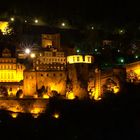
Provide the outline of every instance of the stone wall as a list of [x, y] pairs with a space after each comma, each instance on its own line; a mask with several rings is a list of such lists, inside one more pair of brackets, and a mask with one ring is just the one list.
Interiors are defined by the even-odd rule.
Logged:
[[49, 93], [51, 91], [54, 90], [61, 94], [62, 95], [66, 94], [65, 93], [66, 85], [66, 75], [65, 71], [56, 71], [40, 72], [31, 71], [28, 71], [24, 72], [24, 95], [27, 96], [32, 96], [36, 93], [36, 89], [40, 89], [43, 86], [45, 86], [45, 89], [46, 87]]

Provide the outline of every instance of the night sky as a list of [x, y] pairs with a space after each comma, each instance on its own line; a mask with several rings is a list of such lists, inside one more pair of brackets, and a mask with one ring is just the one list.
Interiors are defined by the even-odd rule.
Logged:
[[111, 21], [118, 20], [127, 21], [131, 21], [136, 20], [134, 21], [139, 21], [140, 14], [140, 10], [139, 5], [137, 1], [132, 0], [129, 2], [126, 0], [111, 0], [113, 1], [105, 0], [48, 0], [28, 1], [26, 0], [22, 1], [18, 0], [18, 1], [15, 0], [11, 2], [8, 1], [10, 0], [6, 0], [0, 3], [0, 12], [2, 15], [5, 11], [12, 15], [16, 13], [18, 15], [27, 16], [42, 16], [48, 18], [55, 18], [53, 19], [60, 18], [64, 18], [76, 20], [81, 20], [85, 22], [98, 21], [102, 21], [106, 20]]

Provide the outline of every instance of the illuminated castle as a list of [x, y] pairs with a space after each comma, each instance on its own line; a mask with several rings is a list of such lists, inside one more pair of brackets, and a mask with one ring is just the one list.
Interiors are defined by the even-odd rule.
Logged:
[[8, 95], [13, 94], [15, 95], [17, 90], [21, 87], [22, 87], [21, 81], [23, 80], [23, 72], [25, 68], [24, 65], [21, 64], [17, 62], [17, 58], [13, 56], [11, 51], [9, 50], [11, 49], [5, 48], [2, 50], [1, 49], [0, 65], [0, 85], [7, 88]]
[[[14, 54], [9, 47], [1, 48], [0, 65], [0, 94], [4, 94], [3, 88], [6, 88], [6, 92], [7, 92], [9, 96], [15, 96], [18, 90], [21, 89], [25, 96], [38, 97], [53, 97], [56, 93], [62, 95], [66, 98], [73, 99], [77, 96], [77, 97], [82, 98], [90, 97], [98, 100], [105, 92], [109, 92], [118, 93], [121, 89], [121, 81], [126, 78], [122, 76], [126, 72], [128, 79], [132, 82], [134, 81], [137, 74], [137, 79], [139, 79], [139, 62], [130, 65], [126, 65], [126, 70], [125, 72], [125, 68], [120, 69], [114, 68], [110, 70], [102, 71], [97, 67], [94, 66], [94, 57], [91, 55], [85, 55], [77, 54], [66, 56], [65, 53], [61, 50], [60, 43], [60, 34], [50, 35], [42, 35], [42, 46], [41, 46], [35, 50], [31, 50], [30, 54], [24, 54], [24, 57], [20, 57], [23, 56], [19, 52]], [[24, 63], [20, 63], [21, 58]]]

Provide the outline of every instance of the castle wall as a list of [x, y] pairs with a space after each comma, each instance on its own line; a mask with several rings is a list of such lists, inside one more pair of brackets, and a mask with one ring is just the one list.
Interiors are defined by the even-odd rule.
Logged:
[[24, 73], [24, 95], [29, 96], [33, 96], [36, 92], [36, 88], [39, 89], [43, 86], [48, 89], [48, 92], [50, 92], [54, 90], [61, 94], [62, 95], [66, 94], [65, 93], [66, 85], [66, 73], [63, 71], [52, 71], [42, 72], [44, 71], [40, 72], [31, 71], [27, 71], [25, 72]]

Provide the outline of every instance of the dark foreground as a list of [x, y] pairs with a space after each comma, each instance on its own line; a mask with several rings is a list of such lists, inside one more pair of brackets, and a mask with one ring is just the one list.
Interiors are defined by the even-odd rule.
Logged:
[[[0, 116], [0, 134], [1, 138], [8, 139], [19, 139], [17, 140], [25, 139], [23, 140], [30, 139], [35, 139], [42, 140], [44, 139], [59, 140], [63, 139], [68, 140], [82, 140], [80, 139], [89, 140], [136, 140], [140, 139], [140, 94], [138, 89], [132, 90], [131, 88], [130, 93], [126, 94], [121, 94], [117, 96], [108, 95], [101, 101], [95, 102], [87, 100], [83, 101], [78, 101], [76, 100], [70, 101], [54, 99], [51, 99], [48, 107], [45, 113], [40, 115], [38, 118], [33, 118], [31, 114], [21, 114], [16, 118], [12, 118], [9, 114], [9, 112], [3, 111], [1, 109]], [[59, 118], [54, 118], [53, 115], [56, 111], [60, 115]]]

